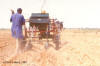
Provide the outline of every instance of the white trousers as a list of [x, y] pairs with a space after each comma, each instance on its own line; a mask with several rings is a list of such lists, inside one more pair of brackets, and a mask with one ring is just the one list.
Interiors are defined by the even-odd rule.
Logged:
[[23, 44], [23, 39], [16, 39], [16, 52], [18, 53], [23, 51], [25, 46], [24, 42]]

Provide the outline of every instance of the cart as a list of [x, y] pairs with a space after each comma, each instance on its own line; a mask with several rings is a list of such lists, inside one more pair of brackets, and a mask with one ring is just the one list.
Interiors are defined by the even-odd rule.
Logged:
[[[47, 49], [49, 45], [50, 40], [51, 41], [55, 44], [55, 48], [58, 49], [59, 49], [60, 41], [60, 25], [61, 24], [57, 23], [56, 19], [50, 19], [49, 14], [50, 13], [32, 13], [28, 21], [29, 23], [29, 29], [28, 27], [26, 31], [27, 39], [29, 38], [34, 39], [38, 38], [38, 41], [45, 39], [46, 39], [45, 49], [46, 48]], [[32, 40], [29, 41], [32, 42]]]

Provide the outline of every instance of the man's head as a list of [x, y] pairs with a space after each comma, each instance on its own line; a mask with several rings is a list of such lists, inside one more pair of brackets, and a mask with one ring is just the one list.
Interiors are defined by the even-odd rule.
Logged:
[[20, 15], [22, 13], [22, 9], [20, 8], [18, 8], [17, 11]]

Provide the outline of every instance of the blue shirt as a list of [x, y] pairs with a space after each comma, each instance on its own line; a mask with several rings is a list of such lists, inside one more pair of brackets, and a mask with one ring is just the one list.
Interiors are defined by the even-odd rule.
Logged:
[[25, 21], [24, 16], [18, 13], [14, 14], [11, 16], [12, 25], [11, 29], [12, 35], [14, 38], [23, 38], [24, 37], [22, 31], [22, 26]]

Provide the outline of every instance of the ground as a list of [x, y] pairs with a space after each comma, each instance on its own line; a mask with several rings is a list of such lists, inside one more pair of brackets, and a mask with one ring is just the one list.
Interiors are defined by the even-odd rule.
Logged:
[[99, 64], [100, 58], [100, 30], [98, 29], [63, 29], [63, 31], [61, 33], [61, 40], [60, 49], [58, 50], [57, 51], [54, 47], [56, 46], [53, 44], [47, 49], [44, 48], [44, 46], [45, 42], [39, 41], [41, 42], [33, 42], [33, 47], [32, 49], [27, 51], [20, 54], [15, 55], [14, 53], [15, 53], [16, 46], [15, 39], [11, 37], [11, 33], [10, 30], [0, 30], [0, 65], [3, 66], [100, 66], [100, 62]]

